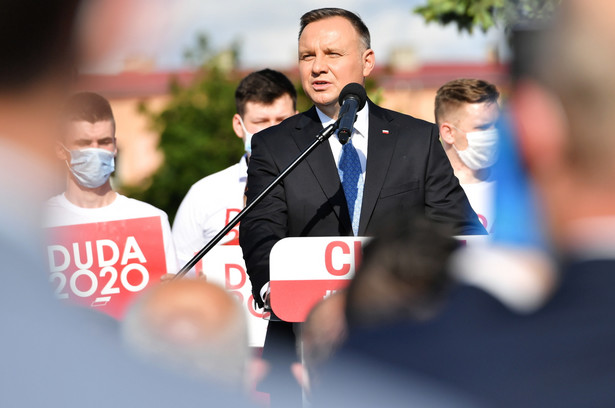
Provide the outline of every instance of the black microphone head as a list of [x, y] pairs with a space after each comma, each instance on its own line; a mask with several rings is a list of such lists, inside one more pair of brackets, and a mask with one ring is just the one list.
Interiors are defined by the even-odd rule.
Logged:
[[358, 102], [358, 110], [361, 110], [364, 106], [367, 100], [367, 95], [364, 87], [357, 83], [349, 83], [344, 87], [340, 93], [338, 101], [340, 107], [347, 98], [355, 98]]

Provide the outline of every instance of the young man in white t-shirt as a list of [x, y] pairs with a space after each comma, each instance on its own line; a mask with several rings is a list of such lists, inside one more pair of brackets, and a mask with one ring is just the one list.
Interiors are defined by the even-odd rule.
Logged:
[[495, 86], [485, 81], [476, 79], [457, 79], [444, 84], [437, 92], [435, 103], [435, 116], [445, 151], [453, 168], [454, 172], [479, 218], [488, 232], [493, 232], [494, 221], [493, 199], [495, 183], [491, 171], [491, 167], [497, 158], [497, 143], [498, 135], [495, 127], [499, 114], [498, 98], [499, 94]]
[[[172, 232], [180, 267], [184, 265], [243, 209], [248, 165], [251, 151], [251, 139], [253, 134], [271, 126], [276, 125], [296, 113], [296, 90], [288, 78], [280, 72], [268, 69], [250, 73], [241, 81], [235, 93], [236, 113], [231, 120], [235, 134], [242, 139], [246, 152], [237, 164], [201, 179], [192, 186], [180, 205], [173, 224]], [[251, 288], [239, 243], [239, 224], [219, 242], [224, 247], [217, 247], [210, 254], [225, 265], [220, 265], [214, 261], [199, 262], [189, 276], [204, 276], [210, 281], [220, 284], [236, 295], [242, 302], [246, 311], [249, 333], [250, 346], [261, 347], [264, 341], [268, 321], [263, 319], [264, 311], [256, 306], [251, 297]], [[220, 275], [223, 268], [225, 275]]]
[[[252, 135], [266, 128], [277, 124], [296, 113], [296, 91], [293, 85], [283, 73], [269, 69], [265, 69], [250, 74], [241, 81], [235, 93], [236, 107], [237, 112], [232, 119], [234, 133], [243, 140], [246, 153], [237, 164], [202, 179], [191, 187], [179, 208], [173, 224], [172, 232], [180, 266], [185, 264], [203, 247], [231, 220], [244, 208], [244, 196], [247, 173], [247, 166], [250, 156]], [[239, 231], [238, 225], [222, 239], [221, 245], [239, 245], [238, 237]]]
[[[51, 198], [46, 205], [46, 214], [44, 226], [48, 228], [139, 219], [152, 219], [153, 230], [161, 231], [161, 235], [153, 236], [154, 241], [162, 239], [164, 258], [163, 270], [155, 271], [157, 276], [177, 272], [177, 262], [168, 219], [165, 212], [151, 205], [122, 195], [113, 190], [109, 178], [114, 169], [117, 150], [115, 134], [115, 122], [109, 102], [100, 95], [89, 92], [82, 92], [71, 97], [64, 112], [62, 137], [56, 148], [56, 156], [67, 164], [66, 187], [63, 193]], [[129, 250], [135, 258], [139, 258], [138, 249], [134, 244]], [[117, 252], [123, 249], [121, 243], [117, 243], [111, 250]], [[87, 258], [89, 254], [80, 254], [82, 258]], [[89, 247], [84, 242], [83, 249]], [[103, 258], [109, 254], [100, 254]]]

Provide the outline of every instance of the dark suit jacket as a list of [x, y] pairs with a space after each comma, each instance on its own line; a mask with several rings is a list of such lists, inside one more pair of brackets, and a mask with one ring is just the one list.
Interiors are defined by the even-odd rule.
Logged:
[[[369, 127], [367, 165], [359, 230], [359, 235], [373, 235], [378, 226], [393, 215], [420, 212], [435, 222], [452, 224], [456, 234], [486, 234], [461, 188], [439, 141], [438, 128], [433, 124], [382, 108], [369, 101]], [[294, 236], [352, 236], [351, 223], [344, 194], [329, 144], [325, 141], [274, 190], [242, 220], [240, 227], [240, 241], [256, 300], [260, 301], [260, 289], [269, 279], [269, 253], [273, 245], [282, 238]], [[314, 107], [307, 111], [289, 118], [277, 126], [269, 128], [255, 135], [252, 141], [252, 154], [248, 168], [247, 199], [249, 203], [313, 141], [322, 126]]]
[[[385, 390], [376, 378], [396, 377], [401, 384], [408, 384], [406, 375], [426, 377], [442, 385], [469, 394], [493, 407], [615, 407], [615, 295], [615, 260], [596, 260], [571, 263], [564, 267], [560, 287], [550, 301], [538, 311], [528, 315], [515, 314], [493, 297], [477, 288], [462, 286], [454, 291], [446, 307], [436, 319], [421, 323], [405, 322], [385, 327], [351, 331], [347, 343], [321, 372], [323, 388], [318, 392], [324, 407], [337, 400], [353, 406], [349, 394], [360, 401], [363, 395], [377, 396]], [[344, 370], [348, 361], [355, 362], [357, 357], [366, 364], [354, 364], [352, 371]]]

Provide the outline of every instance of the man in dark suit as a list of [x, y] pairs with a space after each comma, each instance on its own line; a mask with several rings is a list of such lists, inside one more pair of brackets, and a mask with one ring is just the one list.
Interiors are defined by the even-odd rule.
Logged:
[[[281, 239], [292, 236], [340, 236], [373, 234], [375, 227], [393, 214], [422, 212], [434, 221], [452, 225], [458, 234], [486, 234], [455, 176], [439, 141], [437, 127], [433, 124], [381, 108], [369, 101], [359, 113], [350, 141], [342, 147], [335, 135], [322, 144], [252, 211], [240, 224], [240, 241], [253, 289], [254, 297], [259, 304], [268, 303], [269, 253], [274, 244]], [[375, 66], [374, 52], [370, 47], [370, 36], [367, 27], [356, 14], [341, 9], [318, 9], [306, 13], [301, 19], [298, 48], [300, 73], [303, 89], [316, 106], [256, 135], [252, 143], [253, 150], [248, 170], [247, 199], [249, 203], [313, 141], [318, 132], [338, 118], [339, 109], [338, 98], [343, 86], [355, 82], [362, 85]], [[290, 354], [294, 352], [290, 325], [272, 322], [269, 326], [265, 347], [265, 358], [275, 337], [288, 339], [279, 344], [291, 344], [287, 350]]]
[[[362, 395], [379, 396], [383, 389], [371, 373], [378, 372], [381, 377], [394, 376], [402, 383], [417, 375], [427, 376], [443, 385], [472, 395], [492, 407], [598, 407], [615, 406], [615, 298], [612, 293], [615, 282], [615, 146], [612, 125], [615, 108], [615, 54], [611, 45], [615, 39], [615, 4], [603, 1], [572, 0], [562, 3], [561, 15], [552, 29], [544, 33], [520, 33], [513, 65], [517, 77], [511, 99], [517, 132], [515, 141], [527, 175], [539, 198], [538, 202], [553, 246], [559, 254], [560, 273], [558, 286], [542, 306], [522, 314], [518, 312], [527, 297], [527, 291], [513, 291], [509, 284], [498, 287], [484, 277], [472, 279], [472, 284], [459, 285], [452, 293], [444, 310], [435, 318], [426, 322], [407, 321], [383, 328], [350, 331], [348, 343], [324, 371], [322, 383], [327, 385], [319, 394], [323, 406], [332, 406], [341, 400], [350, 405], [348, 390], [361, 407]], [[352, 372], [338, 369], [342, 364], [360, 359], [367, 364], [355, 364]], [[501, 279], [507, 272], [497, 264], [491, 274]], [[394, 406], [406, 406], [412, 402], [410, 394], [403, 401]], [[529, 277], [537, 275], [537, 270], [525, 270]]]

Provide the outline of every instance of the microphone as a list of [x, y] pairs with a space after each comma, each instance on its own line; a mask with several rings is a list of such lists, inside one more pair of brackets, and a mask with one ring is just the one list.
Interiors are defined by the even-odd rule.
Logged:
[[346, 144], [352, 134], [354, 123], [357, 117], [357, 112], [363, 108], [366, 102], [367, 98], [366, 92], [363, 86], [357, 83], [349, 83], [341, 90], [338, 102], [341, 107], [339, 115], [338, 139], [342, 145]]

